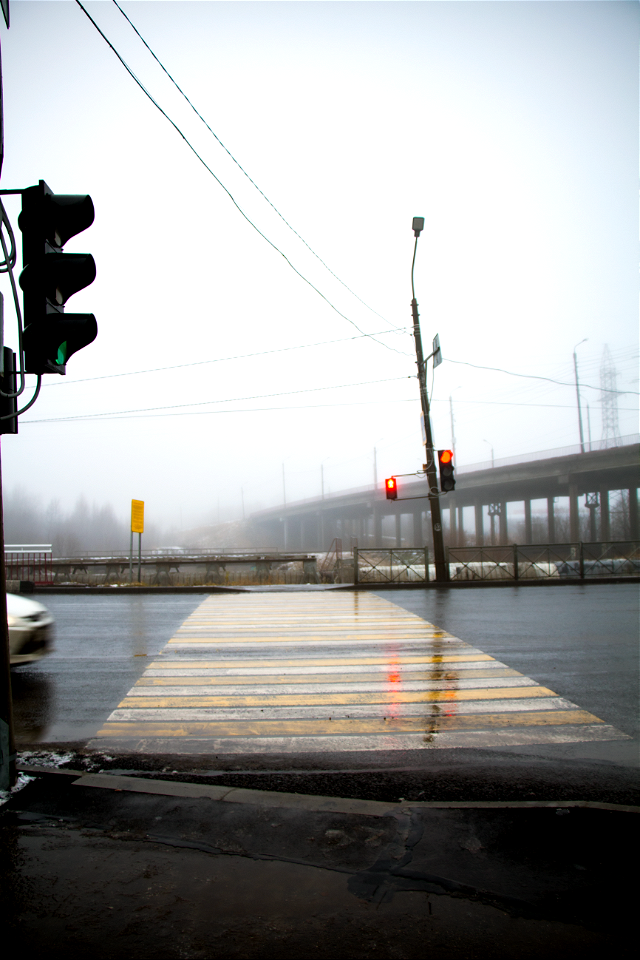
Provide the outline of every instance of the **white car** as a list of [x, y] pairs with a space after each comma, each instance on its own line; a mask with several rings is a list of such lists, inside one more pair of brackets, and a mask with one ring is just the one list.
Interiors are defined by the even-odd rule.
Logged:
[[10, 648], [10, 660], [11, 666], [29, 663], [39, 659], [48, 653], [50, 649], [53, 618], [45, 606], [38, 602], [19, 595], [6, 593]]

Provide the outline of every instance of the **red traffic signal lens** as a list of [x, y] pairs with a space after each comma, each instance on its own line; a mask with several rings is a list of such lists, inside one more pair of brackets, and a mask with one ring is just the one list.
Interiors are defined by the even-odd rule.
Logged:
[[397, 483], [396, 479], [392, 477], [385, 480], [385, 487], [387, 499], [396, 499], [397, 495]]
[[440, 464], [448, 464], [452, 462], [453, 458], [453, 451], [449, 450], [442, 450], [438, 452]]

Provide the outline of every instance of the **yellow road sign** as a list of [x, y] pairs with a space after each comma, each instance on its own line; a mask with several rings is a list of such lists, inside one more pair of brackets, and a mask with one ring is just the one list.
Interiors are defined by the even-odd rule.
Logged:
[[135, 533], [144, 533], [144, 501], [132, 499], [131, 504], [131, 531]]

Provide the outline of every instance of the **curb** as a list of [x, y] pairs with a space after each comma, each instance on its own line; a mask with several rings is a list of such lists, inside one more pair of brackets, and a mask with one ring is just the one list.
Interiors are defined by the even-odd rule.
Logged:
[[[445, 583], [429, 582], [388, 583], [328, 584], [323, 589], [328, 591], [340, 590], [355, 591], [417, 590], [482, 589], [520, 587], [540, 587], [551, 586], [556, 587], [635, 583], [640, 583], [640, 576], [573, 579], [538, 579], [470, 581], [454, 581]], [[306, 592], [302, 584], [274, 586], [261, 590], [259, 586], [252, 587], [236, 586], [145, 586], [141, 587], [112, 585], [102, 586], [34, 586], [33, 594], [76, 594], [80, 595], [139, 594], [248, 594], [264, 592], [289, 592], [290, 587], [296, 588], [290, 592]], [[318, 585], [312, 585], [314, 592], [324, 592]]]
[[280, 807], [317, 812], [327, 812], [379, 817], [407, 813], [413, 810], [448, 809], [589, 809], [639, 814], [640, 807], [593, 801], [440, 801], [386, 802], [256, 790], [215, 785], [208, 785], [138, 778], [119, 775], [87, 773], [76, 770], [31, 766], [20, 764], [16, 768], [19, 772], [37, 774], [55, 774], [74, 778], [72, 786], [90, 787], [191, 799], [207, 799], [224, 802], [241, 803], [269, 808]]

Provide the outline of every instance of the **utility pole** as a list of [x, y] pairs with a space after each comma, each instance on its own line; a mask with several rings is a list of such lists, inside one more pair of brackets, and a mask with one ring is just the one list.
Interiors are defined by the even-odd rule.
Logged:
[[454, 424], [454, 418], [452, 398], [450, 394], [449, 400], [450, 408], [451, 434], [452, 442], [452, 447], [454, 460], [454, 464], [457, 464], [456, 445], [455, 433]]
[[0, 644], [1, 648], [0, 653], [0, 789], [8, 792], [15, 783], [16, 776], [15, 765], [15, 756], [16, 752], [14, 736], [10, 668], [10, 652], [6, 600], [6, 578], [4, 541], [2, 494], [2, 482], [0, 473]]
[[573, 354], [574, 371], [576, 391], [578, 414], [580, 443], [581, 453], [585, 452], [581, 407], [578, 372], [577, 357], [576, 351], [578, 346], [585, 342], [589, 338], [585, 338], [574, 347]]
[[[0, 789], [8, 791], [14, 786], [16, 778], [15, 761], [16, 750], [14, 736], [11, 681], [10, 670], [10, 651], [6, 601], [6, 578], [4, 541], [1, 465], [0, 468]], [[2, 84], [2, 73], [0, 64], [0, 172], [1, 172], [4, 150]], [[9, 27], [9, 12], [8, 3], [2, 2], [2, 10], [7, 28]]]
[[373, 479], [374, 489], [377, 489], [377, 485], [378, 481], [377, 476], [377, 447], [374, 446], [373, 451]]
[[444, 546], [439, 495], [430, 417], [430, 410], [427, 390], [426, 367], [423, 353], [417, 301], [415, 296], [414, 271], [418, 238], [424, 226], [424, 218], [414, 216], [413, 225], [415, 240], [411, 274], [412, 298], [411, 303], [420, 395], [426, 441], [426, 473], [433, 534], [436, 581], [447, 582], [449, 578]]

